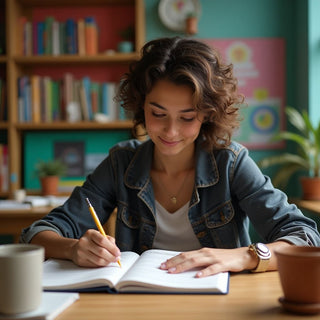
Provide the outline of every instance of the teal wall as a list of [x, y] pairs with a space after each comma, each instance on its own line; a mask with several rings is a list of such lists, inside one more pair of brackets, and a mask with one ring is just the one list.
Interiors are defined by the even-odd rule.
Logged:
[[320, 21], [319, 17], [320, 11], [320, 0], [309, 0], [308, 3], [308, 44], [308, 59], [309, 85], [309, 111], [312, 119], [316, 124], [320, 118], [320, 65]]
[[[24, 145], [26, 146], [24, 150], [24, 168], [27, 168], [24, 173], [24, 186], [28, 189], [40, 189], [39, 179], [35, 176], [35, 165], [40, 159], [45, 161], [54, 158], [54, 143], [58, 141], [83, 141], [85, 154], [103, 154], [107, 155], [110, 148], [119, 141], [130, 139], [131, 135], [129, 130], [107, 130], [105, 131], [90, 131], [48, 132], [42, 132], [40, 135], [39, 132], [28, 132], [25, 136]], [[84, 176], [74, 177], [74, 180], [84, 180]]]

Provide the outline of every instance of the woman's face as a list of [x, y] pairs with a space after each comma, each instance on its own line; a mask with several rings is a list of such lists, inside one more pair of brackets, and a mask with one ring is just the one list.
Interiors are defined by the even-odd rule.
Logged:
[[151, 92], [146, 96], [144, 108], [146, 129], [156, 148], [162, 155], [176, 155], [189, 148], [193, 148], [195, 139], [198, 137], [203, 119], [203, 115], [194, 109], [192, 101], [192, 89], [185, 85], [177, 85], [167, 80], [159, 80], [154, 86]]

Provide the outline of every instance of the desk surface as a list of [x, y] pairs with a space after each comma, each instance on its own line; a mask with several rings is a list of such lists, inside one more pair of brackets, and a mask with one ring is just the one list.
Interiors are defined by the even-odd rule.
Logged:
[[291, 201], [297, 205], [300, 209], [304, 209], [308, 210], [317, 215], [320, 216], [320, 201], [312, 200], [293, 199], [292, 199], [290, 199]]
[[[184, 320], [195, 319], [199, 320], [212, 319], [222, 320], [225, 319], [232, 320], [236, 319], [238, 320], [279, 319], [283, 320], [290, 319], [306, 319], [305, 315], [303, 316], [291, 314], [283, 310], [278, 300], [282, 293], [279, 279], [278, 272], [269, 272], [258, 274], [235, 274], [230, 276], [230, 292], [226, 295], [165, 295], [151, 294], [147, 295], [135, 294], [81, 294], [80, 299], [56, 318], [56, 320], [79, 320], [86, 319], [103, 320], [107, 319], [124, 320], [128, 319], [132, 320], [137, 319], [141, 320], [164, 319]], [[311, 316], [306, 317], [310, 319], [319, 318], [319, 315]]]

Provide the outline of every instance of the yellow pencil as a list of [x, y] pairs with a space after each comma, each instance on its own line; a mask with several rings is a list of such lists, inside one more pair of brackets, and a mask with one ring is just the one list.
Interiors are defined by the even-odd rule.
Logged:
[[[88, 205], [89, 209], [89, 210], [94, 221], [98, 229], [103, 236], [107, 237], [107, 236], [104, 230], [96, 213], [88, 198], [86, 198], [86, 201]], [[119, 259], [117, 262], [121, 268], [121, 263]]]

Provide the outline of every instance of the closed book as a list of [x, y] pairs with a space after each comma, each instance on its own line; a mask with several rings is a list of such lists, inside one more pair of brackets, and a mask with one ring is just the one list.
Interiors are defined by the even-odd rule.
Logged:
[[72, 19], [67, 19], [66, 24], [66, 40], [67, 48], [66, 53], [69, 54], [76, 54], [77, 50], [76, 45], [76, 28], [75, 21]]
[[45, 54], [44, 53], [44, 27], [45, 29], [44, 23], [43, 21], [36, 23], [37, 33], [36, 31], [37, 39], [37, 50], [36, 54], [41, 55]]
[[59, 55], [60, 53], [60, 39], [59, 26], [59, 22], [57, 21], [53, 21], [52, 24], [52, 54], [55, 55]]
[[31, 87], [32, 115], [32, 122], [36, 123], [40, 123], [41, 121], [41, 117], [40, 98], [40, 77], [37, 75], [32, 75], [31, 78]]
[[56, 121], [60, 120], [60, 111], [59, 100], [60, 94], [59, 81], [56, 81], [52, 80], [51, 83], [51, 103], [52, 121]]
[[87, 102], [87, 108], [88, 112], [89, 120], [92, 120], [93, 118], [92, 108], [91, 99], [91, 93], [90, 95], [91, 87], [91, 81], [89, 77], [87, 76], [85, 77], [83, 77], [82, 82], [85, 94], [85, 98]]
[[94, 18], [92, 17], [86, 17], [85, 20], [85, 42], [86, 54], [89, 55], [93, 55], [98, 53], [98, 32], [96, 23]]
[[54, 18], [50, 16], [47, 16], [45, 19], [45, 25], [44, 36], [44, 40], [45, 54], [51, 55], [53, 51], [53, 42], [52, 29], [52, 25], [54, 21]]
[[78, 43], [78, 54], [80, 55], [84, 55], [86, 54], [85, 39], [85, 23], [84, 19], [79, 19], [77, 22]]

